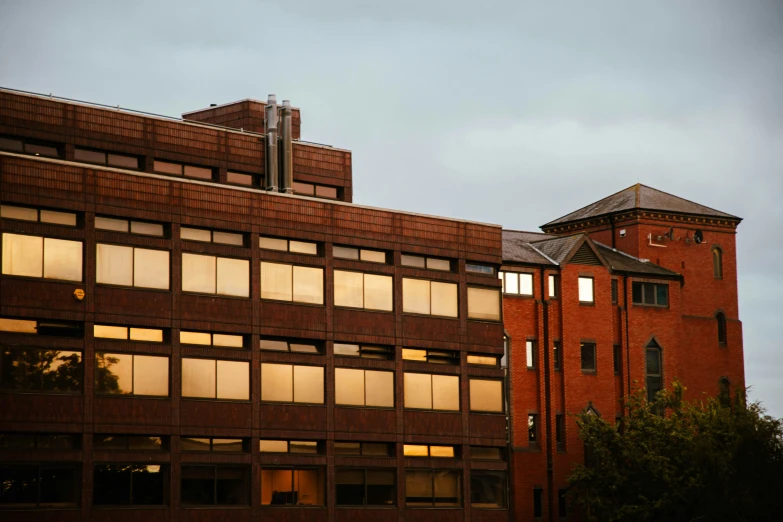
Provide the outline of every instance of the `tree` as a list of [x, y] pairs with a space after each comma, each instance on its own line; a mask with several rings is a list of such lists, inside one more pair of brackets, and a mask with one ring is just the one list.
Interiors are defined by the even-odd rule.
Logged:
[[742, 522], [783, 520], [783, 422], [767, 415], [759, 403], [746, 404], [744, 389], [738, 392], [733, 401], [723, 393], [719, 398], [687, 403], [683, 399], [683, 387], [675, 381], [671, 390], [660, 391], [654, 402], [648, 402], [642, 389], [631, 395], [625, 403], [625, 416], [617, 427], [596, 416], [583, 414], [577, 419], [581, 438], [592, 457], [590, 466], [578, 465], [569, 478], [571, 501], [582, 507], [588, 520], [635, 522], [659, 521]]

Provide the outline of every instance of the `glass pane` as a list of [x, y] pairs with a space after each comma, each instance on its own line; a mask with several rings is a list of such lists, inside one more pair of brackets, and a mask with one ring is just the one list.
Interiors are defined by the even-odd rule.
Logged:
[[271, 469], [261, 469], [261, 505], [293, 505], [295, 502], [293, 492], [293, 470]]
[[403, 448], [405, 457], [429, 457], [429, 446], [425, 445], [417, 445], [405, 444]]
[[402, 348], [402, 358], [405, 360], [411, 360], [423, 362], [427, 362], [427, 351], [418, 349]]
[[296, 194], [305, 195], [314, 195], [314, 185], [306, 183], [297, 182], [293, 182], [292, 187]]
[[369, 309], [387, 311], [393, 311], [393, 278], [390, 276], [385, 276], [370, 274], [364, 274], [364, 308]]
[[0, 331], [16, 332], [21, 333], [37, 333], [37, 322], [28, 320], [14, 319], [0, 318]]
[[129, 338], [136, 341], [159, 342], [163, 342], [163, 331], [159, 329], [130, 328], [130, 333]]
[[582, 370], [596, 370], [595, 351], [595, 345], [583, 343], [581, 346], [581, 366]]
[[180, 331], [180, 344], [212, 345], [211, 334], [207, 333]]
[[123, 450], [128, 449], [128, 437], [123, 435], [97, 434], [93, 436], [93, 445], [94, 449], [111, 450]]
[[293, 480], [296, 500], [295, 505], [324, 505], [324, 497], [325, 483], [323, 470], [294, 470], [294, 475]]
[[364, 505], [366, 501], [365, 498], [365, 469], [337, 469], [335, 472], [335, 501], [337, 505]]
[[401, 264], [404, 266], [408, 266], [421, 268], [425, 268], [425, 258], [423, 257], [404, 254], [401, 254]]
[[134, 505], [164, 505], [164, 475], [162, 465], [152, 465], [138, 464], [132, 466], [132, 470], [131, 475], [132, 479], [131, 502]]
[[135, 450], [158, 451], [162, 450], [162, 441], [161, 437], [149, 436], [130, 436], [128, 439], [128, 448], [131, 450]]
[[216, 258], [212, 256], [199, 255], [187, 253], [182, 253], [182, 290], [188, 292], [210, 293], [214, 294], [216, 290]]
[[337, 455], [361, 455], [361, 443], [357, 442], [334, 442], [334, 453]]
[[367, 505], [394, 505], [396, 502], [396, 471], [392, 470], [379, 470], [367, 469]]
[[289, 452], [296, 454], [318, 454], [318, 443], [314, 441], [300, 441], [290, 440], [289, 443]]
[[642, 303], [642, 284], [635, 281], [632, 285], [632, 303]]
[[120, 339], [124, 340], [128, 339], [128, 328], [126, 327], [99, 325], [95, 324], [94, 327], [94, 337], [99, 338]]
[[164, 251], [135, 248], [134, 271], [134, 286], [146, 288], [169, 289], [169, 251]]
[[315, 268], [296, 266], [293, 269], [293, 300], [299, 302], [315, 304], [323, 304], [323, 269], [319, 268]]
[[337, 189], [333, 187], [322, 186], [316, 185], [315, 189], [316, 191], [316, 196], [320, 197], [329, 198], [337, 198]]
[[227, 183], [246, 185], [252, 185], [252, 176], [250, 175], [232, 172], [227, 172]]
[[406, 505], [411, 506], [425, 506], [433, 504], [433, 488], [432, 471], [420, 470], [406, 470], [405, 475], [405, 489]]
[[439, 410], [459, 410], [459, 377], [455, 376], [432, 375], [432, 408]]
[[281, 453], [288, 453], [288, 442], [281, 440], [260, 440], [260, 452]]
[[364, 261], [380, 263], [386, 263], [386, 253], [381, 251], [367, 250], [361, 249], [361, 260]]
[[349, 272], [338, 270], [334, 270], [334, 300], [336, 306], [342, 306], [359, 308], [363, 307], [363, 274], [356, 272]]
[[0, 217], [10, 219], [14, 219], [32, 221], [38, 221], [38, 212], [36, 209], [11, 206], [7, 205], [0, 205]]
[[455, 455], [454, 446], [430, 446], [430, 456], [436, 458], [453, 458]]
[[154, 160], [153, 166], [153, 170], [158, 173], [170, 174], [177, 175], [182, 175], [182, 165], [178, 164], [170, 163], [157, 160]]
[[512, 294], [519, 294], [519, 274], [510, 272], [506, 272], [505, 275], [505, 280], [504, 289], [505, 293]]
[[138, 169], [138, 158], [132, 157], [113, 154], [109, 153], [108, 155], [107, 163], [112, 166], [134, 169]]
[[210, 359], [204, 359], [182, 358], [182, 397], [210, 398], [215, 398], [216, 380], [215, 365], [215, 361]]
[[461, 477], [459, 472], [453, 471], [434, 471], [434, 502], [436, 506], [459, 506], [461, 503]]
[[354, 356], [360, 356], [360, 349], [359, 345], [351, 344], [334, 343], [333, 347], [335, 355]]
[[472, 446], [470, 449], [470, 455], [471, 459], [482, 460], [501, 460], [501, 455], [499, 448], [486, 447], [482, 447]]
[[650, 283], [643, 283], [644, 304], [655, 304], [655, 292], [654, 285]]
[[406, 373], [404, 375], [404, 402], [406, 408], [432, 409], [432, 376], [428, 374]]
[[500, 295], [498, 290], [485, 288], [468, 287], [468, 317], [475, 319], [500, 320]]
[[660, 352], [656, 349], [646, 349], [646, 373], [649, 375], [661, 375]]
[[491, 266], [470, 263], [466, 263], [466, 272], [471, 272], [485, 274], [490, 275], [494, 274], [494, 268]]
[[447, 271], [451, 270], [450, 269], [450, 263], [448, 260], [429, 258], [427, 258], [426, 264], [428, 269]]
[[131, 234], [146, 235], [163, 237], [163, 225], [161, 224], [148, 223], [144, 222], [131, 221]]
[[[477, 471], [471, 471], [471, 506], [475, 508], [504, 508], [506, 505], [506, 480], [504, 472]], [[540, 490], [536, 490], [538, 502], [540, 503]]]
[[338, 246], [333, 246], [333, 257], [338, 258], [358, 260], [359, 258], [359, 251], [357, 248]]
[[[553, 275], [549, 275], [548, 278], [548, 296], [551, 297], [556, 297], [557, 295], [556, 277]], [[532, 287], [532, 282], [531, 285]]]
[[129, 394], [133, 393], [133, 356], [129, 354], [96, 353], [96, 365], [95, 384], [97, 393], [108, 394]]
[[41, 156], [58, 157], [59, 153], [56, 147], [43, 145], [25, 143], [25, 152], [29, 154], [33, 154], [37, 156]]
[[259, 247], [263, 249], [267, 249], [284, 251], [288, 251], [288, 241], [285, 239], [274, 238], [268, 237], [259, 237]]
[[348, 405], [361, 406], [365, 405], [364, 370], [357, 369], [335, 368], [335, 403], [341, 405]]
[[369, 456], [390, 456], [390, 445], [386, 443], [362, 443], [362, 455]]
[[284, 402], [293, 402], [293, 365], [261, 363], [261, 401]]
[[34, 449], [36, 445], [36, 435], [32, 434], [4, 433], [0, 433], [0, 448], [5, 449]]
[[181, 239], [186, 240], [196, 241], [203, 242], [211, 242], [211, 232], [208, 230], [191, 228], [187, 227], [180, 227], [180, 235]]
[[243, 235], [239, 233], [232, 233], [215, 231], [213, 234], [213, 242], [216, 243], [232, 245], [243, 246]]
[[212, 451], [217, 452], [228, 452], [239, 453], [243, 452], [243, 440], [241, 439], [214, 438], [212, 441]]
[[4, 465], [0, 466], [0, 484], [2, 484], [2, 489], [0, 493], [0, 504], [3, 508], [24, 507], [34, 507], [38, 499], [38, 467], [33, 465], [28, 466], [16, 464], [17, 465]]
[[409, 313], [430, 314], [430, 282], [425, 280], [403, 278], [403, 312]]
[[184, 168], [184, 176], [195, 178], [207, 180], [212, 180], [213, 174], [211, 169], [186, 165]]
[[105, 164], [106, 162], [106, 153], [87, 150], [76, 148], [74, 150], [74, 160], [87, 162]]
[[578, 280], [578, 293], [580, 302], [593, 302], [593, 278], [580, 277]]
[[182, 466], [181, 472], [182, 476], [181, 481], [181, 500], [184, 505], [215, 505], [215, 468], [212, 466]]
[[294, 366], [293, 372], [294, 374], [294, 402], [324, 404], [324, 367], [302, 366]]
[[502, 382], [498, 381], [478, 379], [470, 379], [470, 405], [471, 411], [503, 412], [503, 403]]
[[304, 254], [317, 255], [317, 247], [316, 243], [291, 240], [289, 242], [289, 251], [293, 253], [300, 253]]
[[134, 368], [133, 377], [134, 395], [168, 396], [169, 392], [169, 357], [134, 355]]
[[655, 285], [656, 291], [656, 301], [658, 305], [664, 306], [668, 305], [668, 285]]
[[70, 226], [76, 226], [76, 214], [72, 213], [46, 210], [40, 210], [40, 221], [48, 223]]
[[535, 358], [534, 341], [526, 341], [526, 363], [528, 368], [535, 368]]
[[82, 281], [82, 243], [78, 241], [72, 241], [49, 238], [44, 238], [44, 277], [51, 279], [78, 281]]
[[493, 356], [489, 356], [467, 355], [467, 363], [470, 364], [482, 365], [493, 366], [497, 366], [497, 358]]
[[263, 350], [284, 351], [288, 351], [288, 343], [285, 341], [276, 340], [260, 339], [260, 349]]
[[249, 260], [225, 258], [218, 257], [217, 260], [217, 294], [243, 297], [249, 297], [250, 293], [249, 284], [249, 268], [250, 264]]
[[458, 317], [457, 284], [436, 282], [434, 280], [431, 284], [431, 298], [432, 306], [431, 311], [432, 315], [451, 317]]
[[3, 241], [2, 246], [2, 274], [32, 277], [42, 277], [43, 273], [43, 238], [31, 236], [3, 233], [2, 237]]
[[292, 275], [293, 267], [289, 265], [265, 262], [261, 262], [261, 298], [278, 300], [291, 301], [293, 296], [292, 287]]
[[294, 343], [290, 343], [289, 348], [291, 352], [302, 353], [311, 353], [316, 354], [320, 353], [319, 347], [313, 344]]
[[0, 137], [0, 149], [5, 150], [16, 152], [23, 152], [23, 144], [21, 140], [18, 140]]
[[235, 348], [243, 348], [243, 338], [241, 335], [237, 335], [219, 334], [215, 333], [212, 337], [214, 338], [212, 342], [214, 346], [228, 347]]
[[121, 232], [128, 232], [128, 220], [110, 218], [106, 217], [96, 216], [95, 219], [95, 228], [98, 229], [114, 231]]
[[108, 465], [96, 465], [94, 468], [94, 494], [93, 501], [95, 505], [129, 505], [131, 501], [130, 497], [131, 493], [131, 470], [132, 466], [123, 464], [115, 465], [110, 464]]
[[249, 400], [250, 375], [248, 362], [218, 360], [217, 363], [217, 375], [218, 379], [217, 390], [217, 398], [221, 399], [242, 400]]

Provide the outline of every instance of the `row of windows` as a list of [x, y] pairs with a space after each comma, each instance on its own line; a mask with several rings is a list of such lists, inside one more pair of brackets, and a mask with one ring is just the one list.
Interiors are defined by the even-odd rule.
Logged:
[[[72, 464], [15, 464], [0, 466], [0, 508], [44, 508], [73, 507], [79, 504], [81, 477], [79, 466]], [[162, 506], [168, 502], [169, 466], [164, 463], [108, 463], [93, 465], [93, 506]], [[181, 466], [181, 503], [186, 506], [246, 506], [250, 505], [250, 466], [222, 465], [187, 465]], [[305, 467], [271, 468], [261, 467], [261, 504], [267, 506], [326, 506], [326, 476], [324, 467]], [[392, 468], [336, 468], [334, 478], [336, 506], [393, 506], [397, 504], [397, 470]], [[455, 507], [463, 505], [462, 470], [408, 469], [404, 475], [405, 506]], [[501, 471], [470, 470], [471, 494], [470, 503], [473, 508], [507, 508], [506, 473]]]
[[[0, 389], [21, 391], [80, 392], [82, 388], [82, 352], [4, 346], [0, 359]], [[106, 395], [169, 396], [169, 357], [148, 355], [97, 352], [95, 356], [95, 392]], [[182, 357], [182, 396], [188, 398], [250, 401], [250, 362]], [[265, 402], [324, 404], [324, 367], [273, 363], [260, 363], [261, 400]], [[337, 405], [395, 408], [394, 371], [335, 368], [335, 401]], [[459, 376], [404, 372], [404, 407], [414, 409], [456, 411], [460, 410]], [[502, 380], [470, 378], [470, 411], [502, 412], [504, 408]]]

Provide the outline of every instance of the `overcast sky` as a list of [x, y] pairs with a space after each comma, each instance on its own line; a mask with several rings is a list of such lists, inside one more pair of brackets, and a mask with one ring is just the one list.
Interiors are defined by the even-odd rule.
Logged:
[[763, 401], [773, 415], [783, 418], [783, 343], [781, 339], [783, 231], [783, 4], [780, 0], [560, 1], [297, 0], [259, 1], [76, 1], [0, 0], [0, 85], [172, 115], [243, 98], [265, 99], [270, 92], [302, 109], [303, 138], [353, 150], [354, 202], [501, 224], [510, 229], [531, 229], [638, 181], [744, 218], [738, 233], [740, 317], [743, 321], [747, 380], [754, 398]]

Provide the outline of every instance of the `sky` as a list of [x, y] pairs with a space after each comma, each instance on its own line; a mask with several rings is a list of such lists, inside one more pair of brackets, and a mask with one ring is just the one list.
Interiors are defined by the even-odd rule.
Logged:
[[740, 314], [743, 323], [746, 375], [752, 398], [763, 402], [772, 416], [783, 417], [783, 343], [781, 339], [783, 231], [783, 3], [778, 0], [534, 1], [396, 0], [390, 3], [361, 0], [86, 1], [0, 0], [0, 86], [39, 92], [176, 116], [191, 110], [247, 98], [264, 100], [270, 92], [302, 109], [302, 138], [353, 151], [354, 201], [361, 204], [502, 224], [505, 228], [535, 230], [542, 224], [638, 182], [744, 218], [737, 232]]

